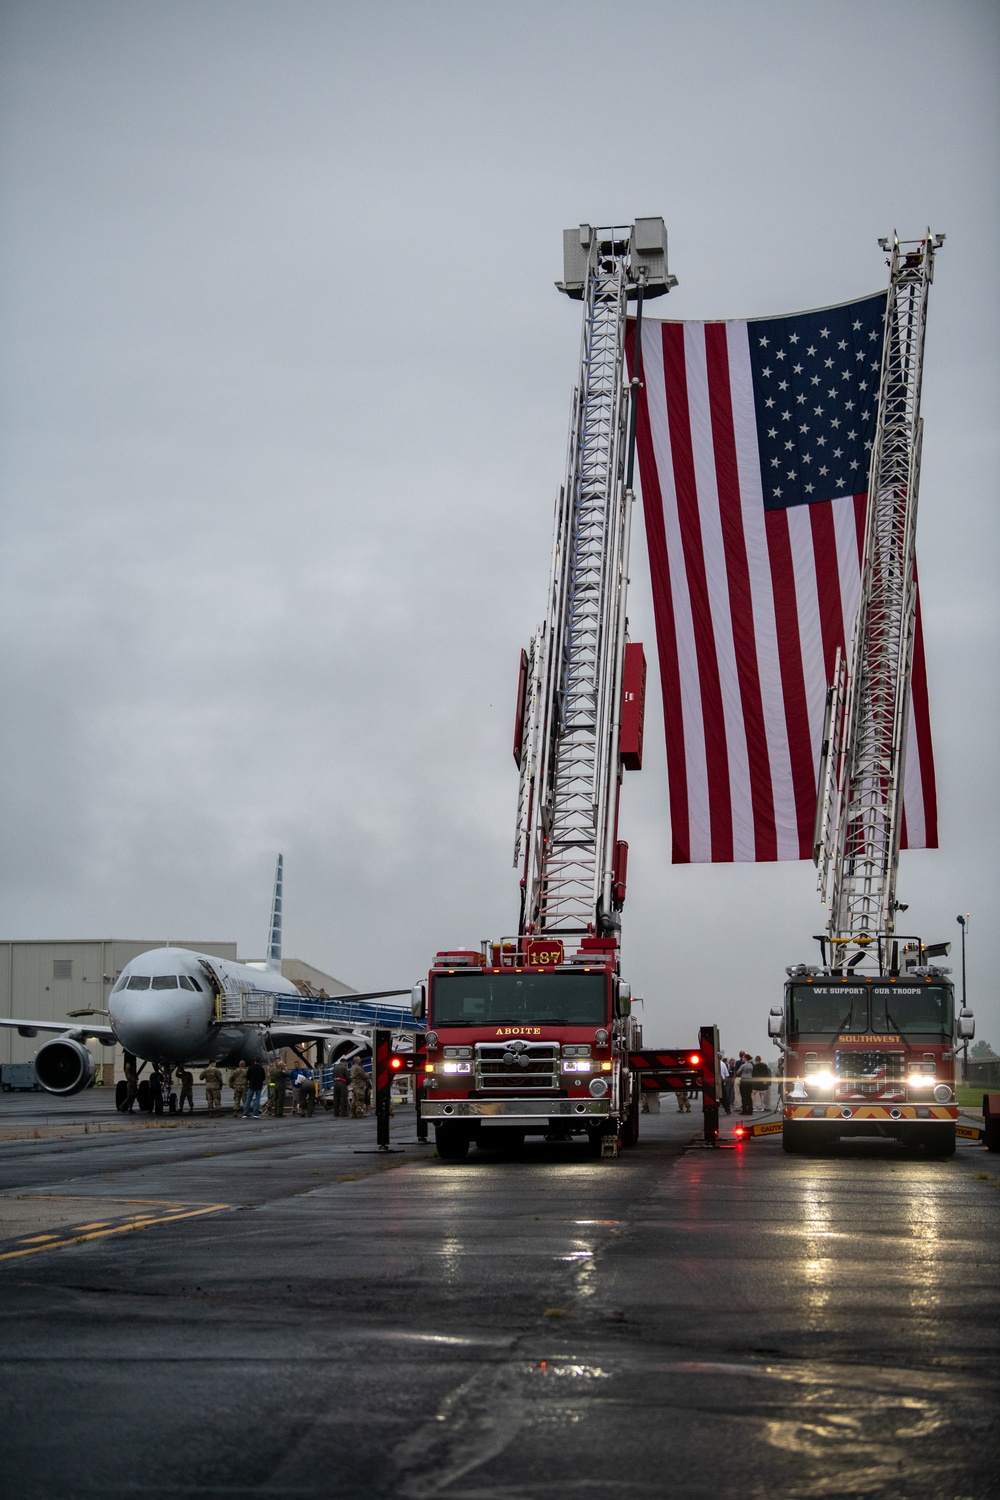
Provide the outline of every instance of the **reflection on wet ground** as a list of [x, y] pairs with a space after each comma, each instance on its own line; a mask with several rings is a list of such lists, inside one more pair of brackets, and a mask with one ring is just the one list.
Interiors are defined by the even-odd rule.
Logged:
[[[530, 1142], [517, 1158], [472, 1152], [465, 1163], [444, 1164], [414, 1140], [412, 1118], [400, 1110], [393, 1124], [399, 1155], [372, 1155], [372, 1121], [294, 1120], [15, 1142], [0, 1146], [0, 1201], [18, 1246], [39, 1235], [37, 1253], [0, 1263], [4, 1474], [24, 1496], [324, 1495], [546, 1500], [553, 1495], [715, 1496], [730, 1487], [750, 1497], [983, 1497], [994, 1494], [999, 1170], [981, 1149], [964, 1145], [952, 1162], [902, 1156], [892, 1144], [856, 1143], [835, 1156], [786, 1158], [775, 1138], [711, 1152], [699, 1143], [700, 1119], [666, 1112], [643, 1118], [641, 1143], [615, 1162], [590, 1159], [579, 1146]], [[101, 1466], [80, 1465], [96, 1431], [101, 1434]], [[130, 1212], [147, 1221], [120, 1234]]]

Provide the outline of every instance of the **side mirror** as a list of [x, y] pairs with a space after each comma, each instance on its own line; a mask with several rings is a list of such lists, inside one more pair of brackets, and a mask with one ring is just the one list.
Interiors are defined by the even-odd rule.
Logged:
[[626, 1017], [631, 1014], [631, 988], [627, 982], [620, 980], [615, 980], [615, 1009], [617, 1016]]
[[418, 982], [411, 989], [411, 1010], [415, 1019], [423, 1019], [426, 1013], [426, 982]]
[[965, 1041], [972, 1040], [975, 1035], [975, 1019], [973, 1013], [968, 1010], [961, 1010], [957, 1022], [957, 1035], [959, 1039]]
[[772, 1012], [768, 1017], [768, 1034], [769, 1038], [776, 1038], [782, 1036], [784, 1022], [783, 1016], [780, 1012], [776, 1014]]

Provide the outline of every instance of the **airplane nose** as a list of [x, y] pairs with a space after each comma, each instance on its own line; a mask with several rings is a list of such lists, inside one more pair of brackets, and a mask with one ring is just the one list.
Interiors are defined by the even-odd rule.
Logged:
[[185, 1041], [192, 1031], [190, 1008], [176, 992], [125, 991], [113, 997], [115, 1004], [109, 1006], [110, 1018], [116, 1034], [125, 1049], [141, 1058], [168, 1061], [179, 1060], [186, 1050]]

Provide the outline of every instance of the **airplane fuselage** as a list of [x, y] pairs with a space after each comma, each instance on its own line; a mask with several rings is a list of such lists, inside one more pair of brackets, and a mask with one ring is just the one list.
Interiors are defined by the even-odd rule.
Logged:
[[210, 1061], [224, 1063], [262, 1058], [269, 1053], [267, 1024], [259, 1021], [229, 1021], [220, 1017], [219, 992], [252, 997], [267, 1010], [267, 996], [298, 996], [295, 986], [277, 972], [178, 948], [159, 948], [142, 953], [124, 967], [108, 1000], [109, 1023], [121, 1047], [138, 1057], [166, 1064], [204, 1064]]

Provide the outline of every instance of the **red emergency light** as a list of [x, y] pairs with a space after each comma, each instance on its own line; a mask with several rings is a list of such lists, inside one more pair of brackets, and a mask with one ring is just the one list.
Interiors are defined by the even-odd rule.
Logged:
[[397, 1055], [390, 1056], [389, 1065], [391, 1069], [397, 1071], [403, 1068], [404, 1064], [403, 1058]]
[[700, 1065], [701, 1061], [701, 1056], [697, 1053], [691, 1053], [688, 1058], [689, 1065], [692, 1067], [696, 1067]]

